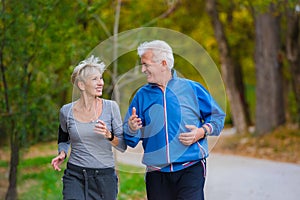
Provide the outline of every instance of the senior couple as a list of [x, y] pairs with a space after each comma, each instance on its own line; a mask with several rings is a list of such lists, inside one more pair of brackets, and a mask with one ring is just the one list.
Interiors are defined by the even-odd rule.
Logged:
[[148, 83], [140, 88], [136, 93], [131, 102], [123, 122], [120, 113], [119, 107], [116, 102], [101, 98], [104, 84], [102, 76], [106, 66], [99, 58], [92, 56], [78, 64], [75, 68], [71, 77], [72, 82], [81, 95], [77, 100], [63, 106], [60, 110], [60, 123], [58, 133], [58, 155], [51, 162], [54, 169], [60, 171], [60, 166], [67, 157], [70, 145], [71, 150], [63, 177], [63, 199], [78, 199], [113, 200], [117, 199], [118, 189], [118, 178], [116, 173], [112, 147], [122, 152], [126, 151], [127, 146], [134, 147], [141, 141], [144, 149], [143, 162], [146, 166], [145, 182], [148, 200], [199, 200], [204, 199], [204, 187], [206, 176], [206, 159], [208, 155], [208, 149], [207, 136], [219, 136], [224, 124], [225, 114], [210, 94], [201, 84], [194, 81], [177, 77], [176, 72], [173, 68], [174, 60], [172, 49], [166, 42], [159, 40], [142, 43], [137, 50], [141, 61], [142, 71], [145, 75]]

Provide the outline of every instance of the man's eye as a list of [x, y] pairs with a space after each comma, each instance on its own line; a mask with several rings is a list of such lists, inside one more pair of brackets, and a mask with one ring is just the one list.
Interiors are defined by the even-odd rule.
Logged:
[[150, 65], [146, 63], [141, 64], [146, 67], [149, 67]]

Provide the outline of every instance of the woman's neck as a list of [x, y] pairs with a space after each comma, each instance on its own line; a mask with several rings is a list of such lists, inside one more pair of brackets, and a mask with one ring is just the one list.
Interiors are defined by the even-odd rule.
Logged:
[[95, 108], [96, 104], [98, 101], [98, 97], [87, 97], [86, 95], [82, 95], [78, 101], [78, 105], [83, 109], [89, 111], [90, 111], [90, 110]]
[[74, 116], [78, 121], [85, 122], [95, 122], [98, 118], [102, 111], [102, 100], [98, 97], [88, 99], [81, 97], [76, 103], [73, 110], [74, 114]]

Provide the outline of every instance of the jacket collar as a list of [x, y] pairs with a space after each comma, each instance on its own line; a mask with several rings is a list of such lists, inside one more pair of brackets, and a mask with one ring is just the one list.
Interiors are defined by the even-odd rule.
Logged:
[[172, 77], [172, 79], [177, 78], [177, 73], [175, 69], [171, 69]]

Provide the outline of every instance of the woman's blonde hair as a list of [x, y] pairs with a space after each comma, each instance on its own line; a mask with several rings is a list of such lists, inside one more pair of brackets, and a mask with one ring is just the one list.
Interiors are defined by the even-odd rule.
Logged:
[[75, 67], [71, 76], [71, 81], [73, 85], [77, 85], [77, 82], [80, 81], [85, 81], [86, 77], [96, 72], [97, 71], [101, 73], [102, 75], [105, 70], [106, 65], [97, 57], [96, 57], [93, 55], [90, 56], [90, 57], [85, 60], [82, 61]]

